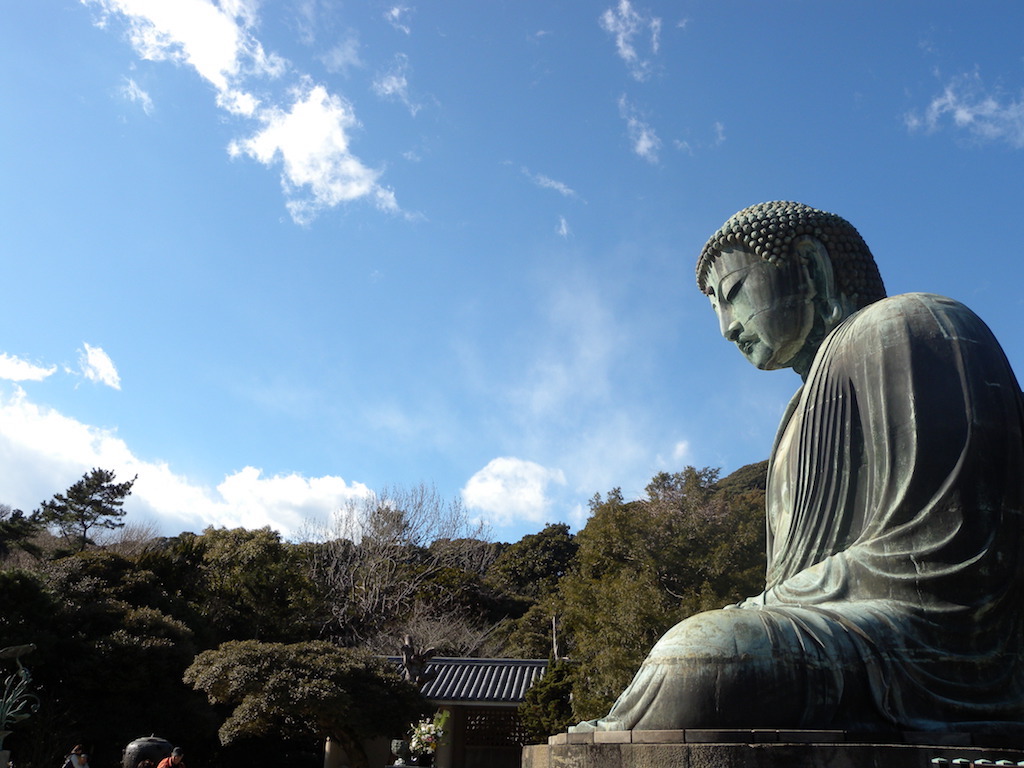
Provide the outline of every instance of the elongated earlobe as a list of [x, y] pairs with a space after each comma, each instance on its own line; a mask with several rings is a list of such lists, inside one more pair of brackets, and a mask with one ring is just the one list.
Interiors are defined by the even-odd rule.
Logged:
[[832, 265], [825, 246], [817, 238], [806, 236], [799, 239], [794, 245], [794, 251], [803, 261], [815, 285], [819, 313], [825, 325], [826, 332], [838, 325], [847, 315], [847, 304], [837, 293]]

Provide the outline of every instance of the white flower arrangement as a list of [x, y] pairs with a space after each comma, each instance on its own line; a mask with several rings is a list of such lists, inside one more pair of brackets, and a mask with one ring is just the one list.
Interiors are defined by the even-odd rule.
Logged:
[[409, 741], [409, 748], [411, 753], [417, 756], [434, 754], [441, 740], [445, 734], [445, 727], [450, 713], [447, 709], [438, 713], [431, 719], [425, 719], [416, 724], [412, 730]]

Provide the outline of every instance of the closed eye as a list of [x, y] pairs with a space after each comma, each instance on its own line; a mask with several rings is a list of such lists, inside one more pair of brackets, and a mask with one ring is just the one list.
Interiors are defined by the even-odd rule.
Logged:
[[734, 301], [739, 292], [739, 291], [742, 286], [744, 281], [743, 277], [739, 277], [732, 285], [728, 287], [725, 293], [724, 299], [726, 302], [730, 302]]

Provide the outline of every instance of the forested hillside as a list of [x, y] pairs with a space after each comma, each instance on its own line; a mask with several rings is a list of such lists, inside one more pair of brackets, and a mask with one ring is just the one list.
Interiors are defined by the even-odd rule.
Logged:
[[[764, 570], [764, 463], [719, 480], [716, 470], [691, 468], [653, 478], [642, 499], [626, 500], [618, 489], [593, 497], [587, 525], [575, 536], [565, 524], [553, 524], [514, 543], [492, 543], [456, 503], [441, 499], [433, 488], [389, 489], [340, 510], [332, 527], [309, 531], [302, 541], [283, 541], [275, 531], [215, 528], [163, 539], [123, 524], [132, 482], [116, 483], [112, 473], [96, 470], [30, 514], [0, 506], [0, 648], [33, 642], [38, 648], [21, 660], [29, 667], [42, 706], [5, 741], [22, 766], [53, 766], [73, 743], [86, 744], [93, 768], [116, 765], [127, 741], [154, 733], [189, 747], [193, 765], [250, 766], [253, 756], [272, 752], [280, 763], [317, 765], [325, 735], [353, 745], [361, 737], [398, 735], [424, 708], [417, 692], [378, 660], [380, 655], [397, 653], [405, 634], [445, 655], [569, 659], [536, 692], [524, 714], [538, 733], [604, 713], [661, 632], [690, 613], [723, 605], [761, 590]], [[0, 662], [3, 676], [15, 671], [12, 663]]]

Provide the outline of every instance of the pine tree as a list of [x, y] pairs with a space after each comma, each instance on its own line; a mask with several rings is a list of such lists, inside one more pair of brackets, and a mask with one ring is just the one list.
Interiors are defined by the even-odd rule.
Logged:
[[130, 493], [137, 476], [128, 482], [114, 483], [115, 473], [109, 470], [94, 468], [73, 485], [63, 494], [55, 494], [51, 500], [44, 501], [39, 509], [33, 514], [33, 518], [46, 526], [54, 526], [64, 538], [75, 543], [79, 552], [92, 543], [88, 533], [95, 528], [111, 530], [122, 527], [124, 523], [122, 519], [126, 513], [122, 508], [125, 499]]

